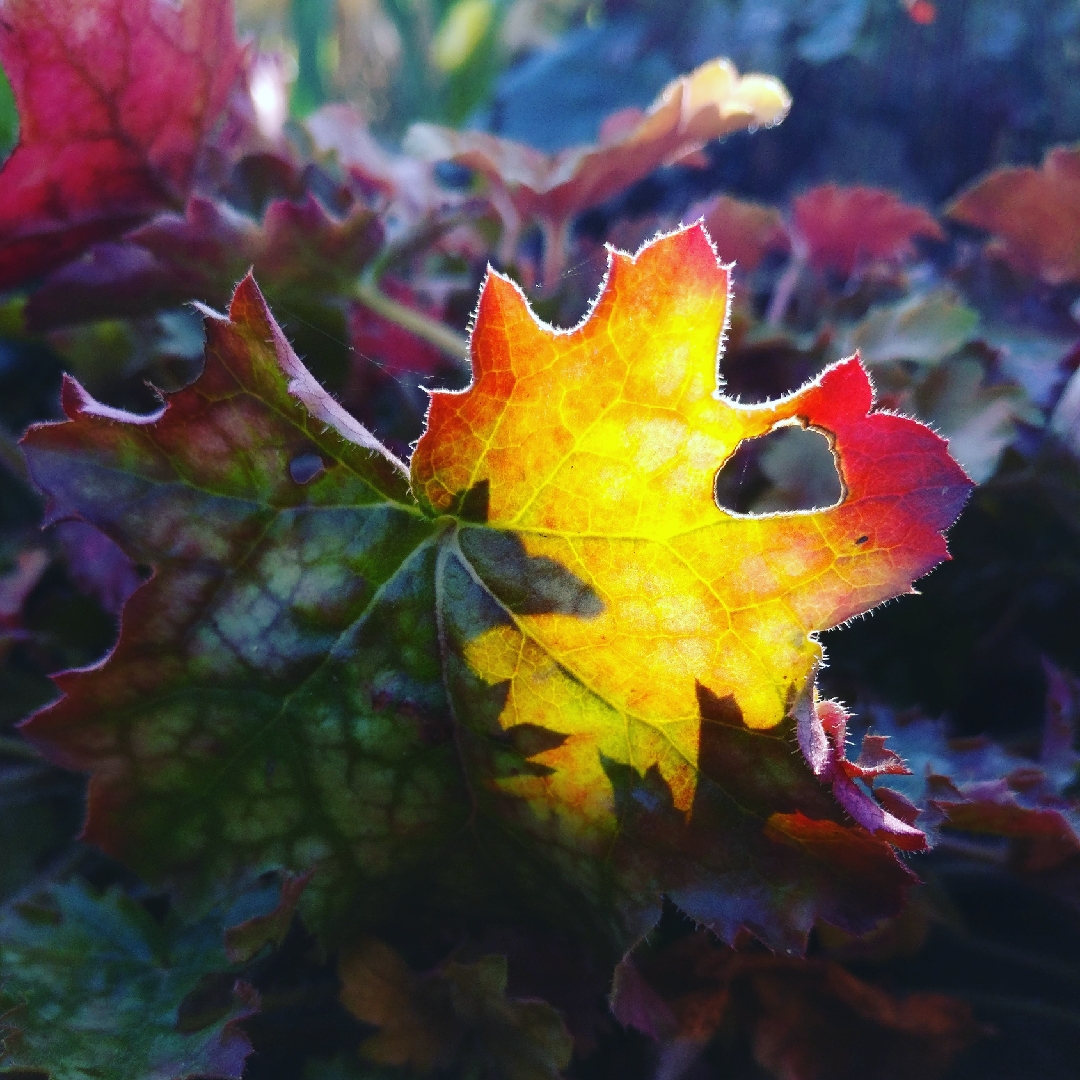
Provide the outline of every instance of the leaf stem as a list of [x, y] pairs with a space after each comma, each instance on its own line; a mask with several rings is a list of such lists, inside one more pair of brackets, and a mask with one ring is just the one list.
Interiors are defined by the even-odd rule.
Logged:
[[355, 298], [377, 314], [432, 345], [462, 365], [468, 353], [468, 343], [465, 337], [439, 321], [432, 319], [418, 311], [388, 297], [379, 290], [376, 279], [365, 274], [358, 284]]
[[432, 345], [463, 366], [468, 355], [468, 342], [465, 337], [444, 324], [388, 297], [379, 290], [379, 280], [390, 266], [422, 251], [442, 235], [468, 219], [470, 206], [456, 208], [448, 215], [434, 215], [421, 222], [407, 234], [385, 248], [364, 271], [357, 284], [356, 299], [376, 313]]

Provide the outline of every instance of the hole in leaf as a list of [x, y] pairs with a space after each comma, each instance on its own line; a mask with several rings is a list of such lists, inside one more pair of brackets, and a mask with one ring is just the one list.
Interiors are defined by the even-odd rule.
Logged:
[[324, 463], [320, 455], [316, 453], [302, 453], [290, 461], [289, 466], [290, 476], [295, 483], [302, 485], [309, 483], [324, 471]]
[[742, 514], [760, 514], [784, 511], [823, 509], [837, 504], [842, 499], [843, 489], [828, 439], [820, 431], [793, 425], [777, 427], [763, 436], [743, 441], [717, 474], [715, 488], [716, 503], [722, 509]]

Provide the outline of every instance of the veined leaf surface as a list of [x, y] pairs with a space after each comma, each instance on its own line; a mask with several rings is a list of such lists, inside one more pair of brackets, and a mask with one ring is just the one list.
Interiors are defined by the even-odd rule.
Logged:
[[[254, 867], [319, 868], [303, 902], [309, 913], [363, 920], [419, 880], [438, 884], [441, 901], [471, 908], [506, 887], [547, 910], [560, 903], [623, 945], [654, 919], [662, 892], [729, 940], [744, 925], [772, 944], [798, 948], [816, 917], [860, 929], [896, 908], [911, 877], [886, 840], [853, 823], [797, 750], [823, 738], [812, 683], [822, 651], [813, 635], [902, 592], [946, 555], [943, 535], [971, 486], [936, 435], [913, 420], [872, 411], [872, 388], [857, 358], [841, 363], [784, 400], [744, 407], [717, 392], [717, 356], [727, 316], [728, 276], [699, 225], [648, 244], [635, 258], [614, 252], [608, 280], [588, 320], [568, 333], [539, 324], [516, 286], [492, 272], [484, 285], [472, 338], [473, 385], [462, 393], [437, 392], [408, 477], [399, 463], [322, 391], [290, 350], [250, 278], [239, 287], [228, 318], [209, 318], [206, 371], [151, 418], [106, 409], [70, 383], [65, 392], [66, 423], [36, 427], [25, 442], [33, 475], [53, 499], [53, 517], [84, 516], [156, 573], [129, 601], [118, 646], [98, 667], [57, 677], [65, 696], [24, 728], [57, 761], [92, 773], [87, 836], [152, 878], [203, 884]], [[813, 425], [831, 438], [846, 493], [828, 510], [748, 518], [718, 508], [714, 475], [740, 443], [786, 422]]]

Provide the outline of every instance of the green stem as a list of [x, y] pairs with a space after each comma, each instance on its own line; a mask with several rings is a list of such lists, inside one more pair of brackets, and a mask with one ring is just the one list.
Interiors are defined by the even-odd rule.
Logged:
[[442, 323], [388, 297], [379, 290], [377, 280], [366, 273], [357, 286], [356, 298], [375, 313], [392, 322], [435, 347], [460, 364], [464, 364], [468, 351], [468, 342], [465, 337]]

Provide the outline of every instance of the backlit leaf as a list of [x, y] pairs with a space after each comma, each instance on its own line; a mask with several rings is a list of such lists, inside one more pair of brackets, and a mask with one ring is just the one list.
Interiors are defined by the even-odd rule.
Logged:
[[[364, 920], [427, 880], [444, 904], [476, 907], [503, 889], [548, 914], [559, 908], [621, 949], [655, 920], [661, 892], [729, 940], [745, 925], [769, 942], [798, 949], [816, 918], [862, 930], [896, 908], [911, 877], [888, 845], [904, 833], [880, 816], [854, 825], [828, 790], [843, 769], [815, 710], [814, 675], [822, 653], [815, 634], [902, 592], [946, 555], [943, 537], [971, 486], [938, 437], [911, 419], [872, 411], [872, 389], [857, 358], [836, 365], [792, 396], [750, 407], [717, 395], [717, 357], [728, 308], [728, 280], [703, 229], [694, 226], [613, 261], [592, 316], [570, 333], [539, 324], [517, 287], [493, 272], [484, 285], [472, 337], [473, 385], [462, 393], [435, 392], [411, 476], [319, 388], [287, 345], [250, 278], [239, 287], [228, 318], [209, 317], [205, 373], [150, 418], [102, 407], [70, 381], [64, 391], [65, 423], [35, 427], [24, 440], [33, 476], [51, 497], [51, 516], [81, 515], [156, 573], [128, 602], [117, 649], [98, 667], [56, 677], [65, 697], [29, 720], [24, 732], [59, 763], [92, 773], [86, 835], [148, 876], [197, 887], [247, 869], [318, 870], [301, 903], [310, 915]], [[840, 504], [818, 511], [746, 518], [717, 508], [713, 478], [741, 442], [792, 422], [827, 433], [846, 489]]]
[[159, 209], [182, 206], [191, 186], [199, 156], [242, 72], [244, 57], [235, 37], [231, 0], [5, 0], [0, 6], [0, 59], [13, 88], [19, 112], [20, 143], [0, 172], [0, 288], [9, 288], [66, 261], [93, 242], [114, 235]]
[[601, 202], [665, 164], [680, 162], [696, 154], [708, 142], [743, 129], [780, 123], [790, 109], [790, 99], [783, 85], [772, 77], [754, 74], [740, 76], [728, 60], [714, 60], [667, 85], [650, 109], [633, 123], [609, 127], [610, 141], [567, 149], [553, 155], [479, 131], [458, 131], [429, 124], [415, 124], [406, 136], [405, 149], [433, 162], [449, 158], [476, 170], [492, 184], [497, 206], [514, 238], [522, 224], [536, 223], [545, 231], [545, 285], [552, 286], [561, 267], [569, 224], [578, 213]]

